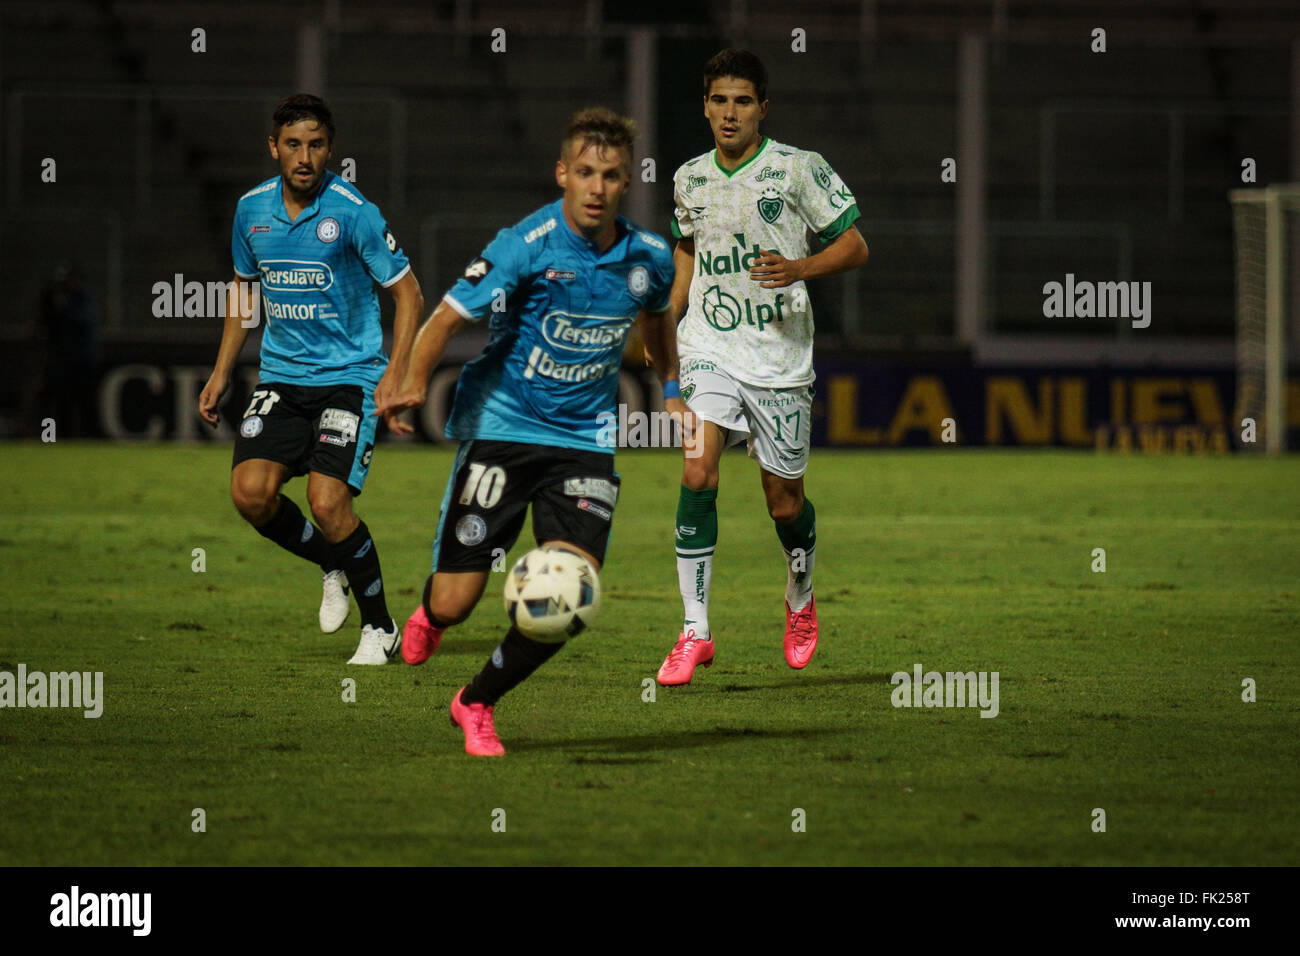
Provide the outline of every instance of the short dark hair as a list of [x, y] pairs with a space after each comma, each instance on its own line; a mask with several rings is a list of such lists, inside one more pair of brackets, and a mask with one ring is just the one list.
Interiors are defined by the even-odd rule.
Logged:
[[708, 60], [704, 67], [703, 90], [705, 98], [709, 96], [711, 85], [714, 80], [726, 77], [748, 80], [753, 84], [759, 104], [767, 100], [767, 72], [761, 60], [754, 54], [746, 50], [734, 48], [728, 48], [720, 51]]
[[325, 101], [319, 97], [311, 94], [299, 93], [287, 97], [280, 101], [273, 114], [273, 126], [271, 134], [272, 139], [277, 140], [282, 127], [310, 119], [327, 129], [331, 145], [335, 137], [335, 128], [332, 113]]
[[596, 107], [580, 110], [571, 115], [561, 145], [561, 159], [569, 144], [576, 139], [581, 139], [584, 147], [596, 145], [598, 151], [608, 148], [622, 148], [628, 151], [630, 164], [631, 153], [637, 130], [635, 121], [604, 107]]

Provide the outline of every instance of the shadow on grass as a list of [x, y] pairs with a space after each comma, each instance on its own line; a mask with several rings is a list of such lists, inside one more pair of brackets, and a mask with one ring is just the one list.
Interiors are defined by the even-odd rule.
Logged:
[[[717, 685], [716, 690], [725, 693], [734, 693], [761, 690], [786, 690], [807, 687], [846, 685], [889, 684], [891, 675], [882, 673], [867, 672], [854, 674], [799, 676], [793, 675], [779, 682], [762, 684], [744, 684], [730, 683]], [[707, 685], [700, 683], [700, 689], [706, 689]]]
[[[598, 750], [615, 752], [619, 754], [643, 754], [673, 751], [705, 746], [716, 746], [743, 740], [798, 740], [848, 733], [852, 728], [840, 727], [767, 729], [763, 728], [718, 726], [711, 729], [675, 733], [669, 732], [641, 735], [521, 741], [510, 745], [511, 752], [559, 750]], [[629, 764], [653, 762], [649, 758], [580, 754], [573, 754], [574, 763]]]

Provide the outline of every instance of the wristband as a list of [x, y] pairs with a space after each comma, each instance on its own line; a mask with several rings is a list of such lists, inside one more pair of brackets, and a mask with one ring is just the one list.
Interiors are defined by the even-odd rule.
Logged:
[[675, 379], [673, 380], [668, 380], [663, 383], [663, 398], [667, 400], [681, 397], [681, 391], [679, 381]]

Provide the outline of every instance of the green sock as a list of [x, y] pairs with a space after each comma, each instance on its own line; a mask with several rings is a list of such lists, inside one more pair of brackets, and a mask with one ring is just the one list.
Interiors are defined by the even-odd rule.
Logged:
[[709, 638], [708, 602], [713, 555], [717, 540], [716, 489], [694, 490], [681, 486], [676, 517], [676, 558], [680, 592], [684, 606], [683, 633], [689, 636], [692, 629], [699, 638]]
[[812, 595], [812, 577], [816, 541], [815, 510], [811, 501], [805, 497], [804, 507], [794, 521], [788, 524], [776, 523], [776, 530], [786, 556], [788, 571], [786, 601], [792, 611], [799, 611], [808, 605]]

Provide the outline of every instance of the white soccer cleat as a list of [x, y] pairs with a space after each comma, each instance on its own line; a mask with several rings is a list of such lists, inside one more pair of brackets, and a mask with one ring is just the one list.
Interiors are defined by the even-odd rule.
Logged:
[[325, 633], [334, 633], [342, 627], [350, 613], [350, 606], [348, 581], [344, 571], [336, 570], [323, 574], [323, 593], [319, 613], [320, 629]]
[[370, 625], [364, 625], [358, 647], [352, 658], [347, 663], [353, 665], [384, 665], [399, 652], [401, 641], [401, 631], [394, 620], [390, 631], [386, 632]]

